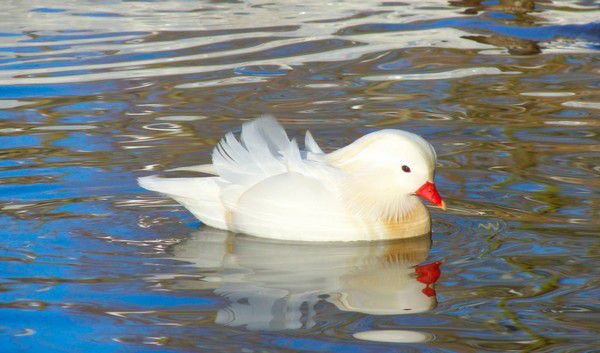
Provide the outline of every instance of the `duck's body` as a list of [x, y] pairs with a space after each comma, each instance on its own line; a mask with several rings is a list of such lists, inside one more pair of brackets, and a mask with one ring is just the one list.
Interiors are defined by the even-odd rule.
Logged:
[[[281, 126], [273, 118], [261, 118], [243, 125], [240, 143], [230, 132], [213, 151], [213, 164], [179, 169], [198, 171], [215, 175], [209, 177], [164, 179], [152, 176], [139, 179], [140, 185], [147, 189], [167, 194], [183, 205], [205, 224], [216, 228], [274, 239], [312, 241], [350, 241], [401, 238], [421, 235], [430, 232], [430, 214], [414, 193], [425, 183], [439, 199], [438, 204], [443, 205], [432, 184], [435, 153], [428, 143], [416, 135], [398, 130], [383, 130], [366, 135], [351, 145], [329, 154], [323, 153], [308, 132], [305, 141], [306, 151], [301, 151], [294, 140], [290, 141]], [[398, 185], [398, 179], [406, 178], [406, 172], [399, 168], [411, 164], [411, 178]]]

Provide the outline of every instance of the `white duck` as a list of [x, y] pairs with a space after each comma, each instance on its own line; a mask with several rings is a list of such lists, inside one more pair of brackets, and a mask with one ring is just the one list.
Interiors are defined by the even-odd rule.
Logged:
[[212, 164], [180, 168], [175, 170], [189, 170], [215, 175], [206, 177], [184, 178], [161, 178], [154, 176], [139, 178], [139, 184], [146, 189], [166, 194], [182, 204], [202, 222], [216, 228], [274, 239], [304, 241], [360, 241], [411, 237], [428, 233], [431, 225], [428, 211], [417, 195], [445, 209], [445, 204], [433, 183], [436, 155], [432, 146], [420, 136], [401, 130], [387, 129], [374, 132], [360, 138], [350, 145], [328, 154], [323, 153], [308, 130], [305, 139], [305, 151], [300, 150], [295, 139], [290, 140], [282, 126], [272, 117], [263, 117], [243, 124], [240, 141], [231, 133], [226, 134], [213, 151]]

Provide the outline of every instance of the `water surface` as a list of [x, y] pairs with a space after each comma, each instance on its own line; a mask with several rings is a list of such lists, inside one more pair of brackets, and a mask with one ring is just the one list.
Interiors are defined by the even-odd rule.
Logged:
[[[0, 345], [6, 352], [480, 352], [588, 352], [597, 350], [598, 316], [598, 153], [600, 10], [597, 1], [408, 1], [404, 2], [324, 1], [57, 1], [11, 0], [0, 3]], [[326, 151], [336, 149], [377, 128], [401, 128], [423, 135], [437, 148], [439, 165], [436, 184], [449, 205], [448, 213], [432, 209], [433, 235], [398, 242], [320, 246], [271, 242], [207, 229], [174, 201], [138, 188], [135, 178], [170, 168], [208, 162], [212, 147], [226, 131], [238, 129], [242, 122], [267, 112], [276, 116], [296, 135], [309, 128]]]

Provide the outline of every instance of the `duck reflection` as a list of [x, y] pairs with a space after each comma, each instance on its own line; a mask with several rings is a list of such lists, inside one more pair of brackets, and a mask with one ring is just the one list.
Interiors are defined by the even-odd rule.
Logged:
[[434, 284], [439, 276], [439, 263], [419, 265], [425, 261], [431, 246], [430, 234], [413, 238], [392, 241], [343, 243], [315, 243], [285, 242], [233, 234], [213, 229], [203, 229], [186, 240], [172, 247], [171, 252], [175, 259], [192, 263], [200, 269], [199, 279], [173, 277], [162, 281], [164, 286], [174, 290], [202, 290], [211, 289], [217, 294], [227, 299], [228, 305], [218, 311], [215, 321], [220, 324], [231, 326], [243, 326], [252, 330], [272, 330], [309, 328], [315, 325], [315, 307], [324, 301], [334, 304], [339, 310], [379, 315], [404, 314], [429, 311], [436, 306]]

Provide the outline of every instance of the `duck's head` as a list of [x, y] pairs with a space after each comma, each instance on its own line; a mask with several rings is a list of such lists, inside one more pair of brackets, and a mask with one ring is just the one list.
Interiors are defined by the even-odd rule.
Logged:
[[[411, 206], [415, 201], [417, 195], [445, 210], [445, 203], [436, 188], [434, 181], [436, 154], [433, 146], [420, 136], [406, 131], [391, 129], [387, 129], [371, 133], [360, 138], [350, 145], [332, 153], [328, 157], [332, 164], [346, 172], [350, 176], [351, 192], [355, 192], [365, 203], [365, 207], [375, 207], [379, 200], [384, 203], [383, 207], [389, 209], [385, 212], [390, 213], [397, 212], [401, 214], [410, 211]], [[394, 206], [399, 209], [393, 211]]]

